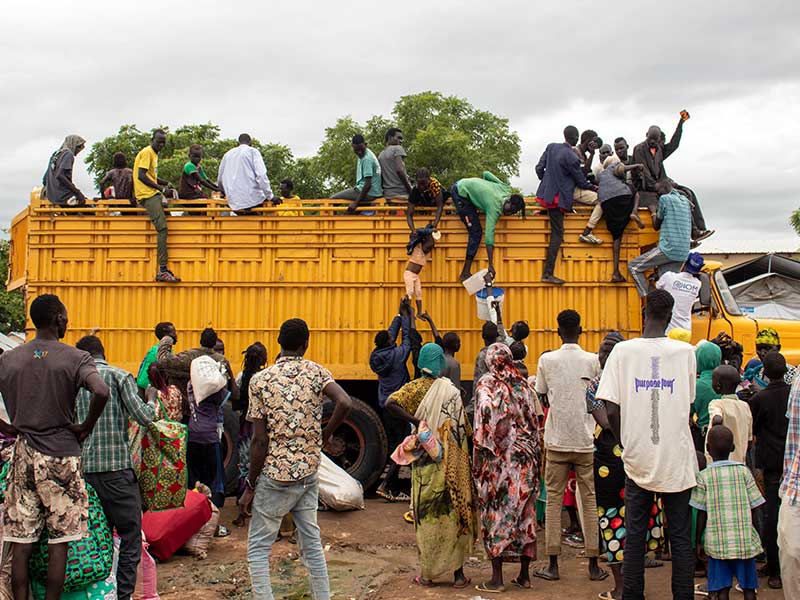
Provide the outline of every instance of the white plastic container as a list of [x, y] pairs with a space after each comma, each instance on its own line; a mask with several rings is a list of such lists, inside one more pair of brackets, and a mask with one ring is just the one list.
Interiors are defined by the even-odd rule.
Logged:
[[477, 306], [477, 314], [479, 319], [485, 321], [494, 321], [496, 317], [495, 312], [491, 307], [492, 302], [497, 301], [501, 306], [504, 301], [504, 290], [499, 287], [485, 287], [475, 295]]
[[488, 269], [483, 269], [474, 274], [470, 277], [462, 282], [469, 295], [473, 295], [486, 287], [485, 277], [488, 273]]

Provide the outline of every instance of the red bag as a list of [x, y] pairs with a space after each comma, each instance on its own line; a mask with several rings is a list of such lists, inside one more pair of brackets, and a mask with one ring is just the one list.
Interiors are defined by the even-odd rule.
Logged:
[[142, 527], [149, 545], [149, 552], [156, 558], [161, 561], [167, 560], [211, 519], [212, 513], [209, 500], [202, 494], [188, 489], [183, 508], [160, 511], [146, 511], [142, 517]]

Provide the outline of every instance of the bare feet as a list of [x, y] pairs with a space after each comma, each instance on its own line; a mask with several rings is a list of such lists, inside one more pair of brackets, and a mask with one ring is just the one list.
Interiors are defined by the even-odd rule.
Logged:
[[644, 228], [645, 226], [644, 222], [642, 220], [639, 216], [638, 213], [633, 213], [630, 215], [630, 219], [635, 222], [640, 229]]
[[625, 277], [619, 272], [617, 272], [613, 274], [611, 279], [611, 283], [626, 283], [627, 281]]

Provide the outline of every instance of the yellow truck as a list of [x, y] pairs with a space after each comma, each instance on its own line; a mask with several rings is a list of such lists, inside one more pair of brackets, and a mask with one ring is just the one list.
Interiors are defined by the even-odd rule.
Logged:
[[[204, 327], [217, 329], [234, 366], [246, 347], [257, 339], [267, 346], [270, 358], [278, 355], [277, 331], [283, 321], [296, 316], [307, 320], [312, 334], [308, 357], [328, 367], [340, 383], [361, 402], [336, 435], [335, 459], [368, 486], [378, 478], [387, 456], [386, 438], [376, 411], [376, 377], [367, 366], [375, 332], [388, 327], [404, 293], [403, 276], [409, 232], [404, 214], [395, 207], [378, 206], [374, 216], [347, 215], [329, 200], [309, 200], [301, 217], [279, 217], [273, 207], [249, 218], [229, 215], [223, 202], [211, 200], [204, 210], [175, 208], [168, 219], [170, 266], [183, 280], [178, 284], [155, 283], [152, 276], [156, 269], [155, 231], [145, 213], [123, 201], [101, 201], [93, 208], [65, 209], [40, 201], [35, 189], [29, 206], [12, 220], [9, 289], [24, 289], [28, 303], [41, 293], [57, 293], [69, 309], [69, 343], [97, 328], [111, 362], [135, 373], [146, 351], [156, 342], [152, 328], [160, 321], [174, 321], [183, 347], [194, 347]], [[641, 332], [641, 302], [632, 284], [612, 284], [611, 238], [601, 225], [597, 231], [604, 244], [590, 247], [577, 241], [589, 214], [580, 212], [565, 219], [565, 240], [556, 272], [568, 282], [562, 288], [539, 283], [549, 235], [547, 219], [530, 210], [527, 217], [503, 217], [497, 228], [495, 258], [498, 285], [505, 289], [504, 316], [507, 324], [522, 318], [530, 324], [528, 367], [534, 371], [538, 354], [560, 345], [556, 332], [556, 314], [565, 308], [574, 308], [582, 315], [585, 334], [580, 341], [587, 349], [596, 349], [605, 333], [614, 330], [629, 338]], [[465, 227], [449, 209], [439, 225], [442, 235], [421, 275], [425, 306], [441, 332], [456, 331], [461, 335], [463, 375], [469, 388], [475, 358], [482, 345], [475, 302], [457, 279], [466, 247]], [[745, 360], [753, 356], [756, 330], [766, 325], [741, 314], [718, 264], [708, 264], [702, 300], [697, 306], [692, 337], [710, 339], [723, 330], [745, 346]], [[623, 264], [658, 241], [652, 226], [641, 230], [631, 224], [622, 242]], [[796, 322], [769, 322], [781, 332], [788, 360], [800, 363], [800, 330]], [[238, 427], [232, 414], [226, 425], [226, 463], [235, 471], [232, 449]], [[432, 341], [430, 331], [417, 320], [424, 341]], [[425, 224], [427, 214], [417, 211], [416, 222]], [[475, 269], [483, 268], [481, 250]]]

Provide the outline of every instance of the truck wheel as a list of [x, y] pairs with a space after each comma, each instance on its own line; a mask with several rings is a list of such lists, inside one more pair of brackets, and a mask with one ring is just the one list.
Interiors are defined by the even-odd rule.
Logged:
[[[381, 420], [374, 410], [358, 398], [351, 397], [353, 402], [352, 410], [331, 438], [331, 452], [327, 454], [333, 461], [361, 483], [364, 489], [368, 490], [382, 475], [388, 456], [388, 441]], [[333, 402], [326, 401], [323, 408], [323, 423], [327, 422], [333, 412]]]
[[238, 453], [237, 444], [239, 437], [239, 416], [231, 408], [230, 403], [226, 403], [224, 410], [224, 431], [221, 442], [222, 457], [225, 476], [225, 496], [234, 496], [238, 494], [239, 490], [239, 480]]

